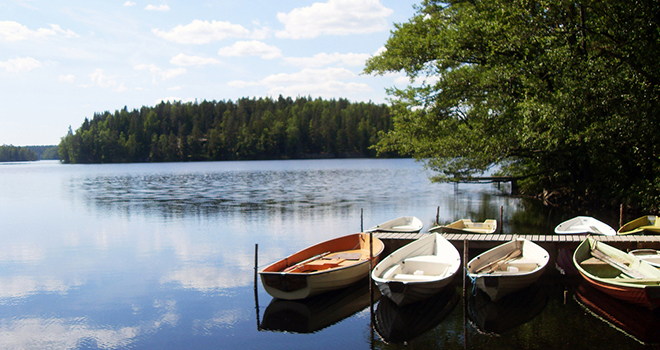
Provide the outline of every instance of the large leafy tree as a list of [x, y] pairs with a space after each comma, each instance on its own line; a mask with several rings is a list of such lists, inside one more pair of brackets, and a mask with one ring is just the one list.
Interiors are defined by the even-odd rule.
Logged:
[[501, 174], [521, 177], [521, 190], [530, 195], [539, 195], [556, 202], [616, 205], [623, 202], [648, 210], [657, 210], [660, 202], [660, 84], [660, 1], [654, 0], [551, 0], [496, 0], [444, 1], [426, 0], [417, 9], [417, 14], [406, 23], [396, 25], [382, 53], [368, 60], [365, 72], [375, 74], [403, 71], [415, 82], [404, 89], [391, 88], [394, 128], [377, 144], [380, 151], [395, 150], [413, 155], [438, 172], [437, 179], [449, 181], [480, 173], [495, 165], [501, 166]]

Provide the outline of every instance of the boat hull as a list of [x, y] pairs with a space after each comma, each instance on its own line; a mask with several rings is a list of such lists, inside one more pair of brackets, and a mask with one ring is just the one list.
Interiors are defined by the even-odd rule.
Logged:
[[[369, 259], [369, 234], [363, 233], [358, 233], [327, 241], [307, 248], [271, 264], [263, 269], [259, 273], [264, 288], [272, 297], [287, 300], [299, 300], [330, 291], [340, 289], [355, 283], [368, 276], [371, 267]], [[294, 267], [311, 258], [328, 253], [333, 254], [356, 254], [361, 257], [349, 265], [340, 265], [320, 270], [294, 271], [284, 271]], [[383, 242], [374, 237], [373, 244], [373, 263], [375, 264], [384, 248]]]
[[651, 215], [647, 215], [649, 216], [644, 216], [631, 221], [622, 226], [617, 232], [618, 235], [641, 234], [660, 234], [660, 221], [657, 216]]
[[410, 216], [405, 217], [400, 217], [380, 224], [370, 228], [367, 232], [386, 232], [409, 233], [417, 233], [421, 231], [423, 227], [422, 221], [416, 217]]
[[[489, 296], [491, 300], [496, 301], [537, 281], [542, 275], [549, 260], [549, 255], [547, 251], [533, 242], [521, 238], [498, 246], [479, 255], [469, 262], [467, 268], [469, 277], [477, 287]], [[520, 250], [521, 257], [500, 264], [496, 263], [516, 251]], [[480, 271], [487, 266], [494, 266], [498, 267], [491, 272], [489, 267], [484, 271]]]
[[495, 232], [497, 228], [497, 221], [493, 219], [486, 220], [483, 222], [473, 222], [469, 219], [461, 219], [447, 225], [432, 227], [428, 232], [452, 233], [469, 233], [490, 234]]
[[608, 225], [594, 218], [586, 216], [579, 216], [563, 222], [555, 227], [555, 234], [589, 234], [613, 236], [616, 235], [616, 231]]
[[[660, 270], [634, 256], [628, 254], [588, 237], [575, 251], [573, 260], [576, 267], [584, 279], [593, 287], [619, 300], [651, 309], [660, 308]], [[598, 250], [611, 257], [623, 262], [632, 270], [645, 275], [644, 279], [627, 277], [618, 269], [610, 265], [593, 260], [591, 251], [598, 245]]]
[[460, 266], [460, 255], [454, 246], [438, 233], [434, 233], [412, 242], [400, 248], [382, 260], [372, 271], [372, 278], [383, 296], [387, 297], [398, 305], [405, 305], [428, 298], [442, 291], [453, 279]]

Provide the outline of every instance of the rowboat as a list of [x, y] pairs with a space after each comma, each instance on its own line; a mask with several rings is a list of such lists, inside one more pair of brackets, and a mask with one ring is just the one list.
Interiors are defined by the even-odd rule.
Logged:
[[538, 245], [528, 240], [522, 239], [516, 239], [493, 248], [477, 256], [468, 263], [467, 269], [468, 276], [477, 287], [488, 295], [492, 301], [496, 301], [509, 294], [528, 286], [537, 281], [542, 274], [549, 260], [549, 255], [547, 251]]
[[374, 327], [377, 333], [385, 343], [405, 343], [410, 341], [435, 328], [445, 320], [451, 313], [459, 302], [460, 297], [455, 288], [448, 287], [442, 290], [441, 292], [421, 301], [401, 306], [386, 298], [381, 298], [377, 306], [375, 313], [375, 320]]
[[483, 222], [473, 222], [469, 219], [461, 219], [446, 225], [436, 226], [428, 230], [430, 232], [453, 233], [465, 233], [467, 232], [485, 234], [490, 234], [495, 232], [497, 228], [497, 221], [493, 219], [488, 219]]
[[423, 227], [422, 221], [416, 217], [412, 216], [405, 216], [390, 220], [370, 228], [365, 232], [389, 232], [412, 233], [417, 233], [421, 231]]
[[629, 222], [622, 226], [617, 232], [618, 235], [639, 234], [660, 234], [660, 221], [657, 216], [653, 215], [648, 215], [636, 219]]
[[381, 261], [372, 272], [372, 278], [382, 294], [393, 301], [398, 305], [404, 305], [427, 298], [439, 292], [451, 281], [461, 265], [460, 254], [453, 245], [438, 233], [432, 233], [414, 241], [396, 250]]
[[616, 235], [616, 231], [608, 225], [592, 217], [584, 216], [579, 216], [563, 222], [556, 226], [555, 231], [556, 234], [591, 234], [612, 236]]
[[656, 268], [660, 268], [660, 251], [653, 249], [637, 249], [629, 252], [631, 254], [645, 261]]
[[[355, 233], [316, 244], [275, 262], [258, 271], [265, 289], [272, 297], [289, 300], [295, 300], [302, 299], [329, 291], [344, 288], [370, 275], [370, 235], [366, 233]], [[384, 244], [379, 239], [373, 238], [373, 262], [376, 263], [384, 248]]]
[[587, 237], [577, 248], [573, 256], [574, 264], [584, 279], [594, 287], [613, 297], [632, 304], [643, 306], [650, 309], [656, 309], [660, 304], [660, 270], [638, 258], [606, 244], [595, 240], [591, 237]]

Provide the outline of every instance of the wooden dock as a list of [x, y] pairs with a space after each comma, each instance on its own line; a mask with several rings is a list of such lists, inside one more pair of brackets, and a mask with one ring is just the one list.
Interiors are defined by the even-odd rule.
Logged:
[[[456, 246], [461, 252], [465, 243], [467, 243], [468, 249], [489, 249], [503, 243], [514, 239], [515, 237], [522, 238], [532, 241], [540, 245], [549, 251], [561, 248], [568, 249], [575, 249], [587, 236], [583, 235], [531, 234], [485, 234], [463, 233], [460, 234], [450, 233], [441, 234]], [[627, 250], [645, 248], [651, 248], [660, 249], [660, 235], [634, 235], [608, 236], [594, 235], [593, 238], [622, 250]], [[374, 236], [382, 240], [386, 245], [388, 251], [392, 251], [406, 244], [427, 234], [423, 233], [412, 234], [408, 233], [374, 233]]]

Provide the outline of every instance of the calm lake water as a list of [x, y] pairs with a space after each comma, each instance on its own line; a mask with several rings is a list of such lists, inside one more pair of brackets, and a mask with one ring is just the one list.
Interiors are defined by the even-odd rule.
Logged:
[[502, 207], [505, 232], [546, 233], [566, 214], [545, 211], [538, 206], [501, 195], [494, 185], [432, 184], [422, 166], [409, 159], [387, 160], [346, 160], [318, 160], [101, 165], [64, 165], [54, 162], [0, 164], [0, 349], [436, 349], [505, 349], [615, 349], [645, 347], [638, 340], [656, 343], [659, 323], [657, 315], [627, 306], [613, 306], [638, 323], [627, 335], [587, 307], [590, 300], [602, 298], [583, 288], [579, 279], [553, 274], [504, 303], [491, 304], [479, 293], [462, 298], [461, 278], [456, 278], [454, 286], [426, 303], [400, 310], [383, 299], [374, 306], [376, 326], [372, 328], [367, 284], [308, 301], [287, 303], [272, 300], [259, 283], [254, 290], [255, 243], [259, 245], [259, 267], [319, 241], [360, 231], [362, 210], [364, 229], [398, 216], [417, 215], [428, 229], [438, 216], [441, 223], [461, 218], [498, 218]]

